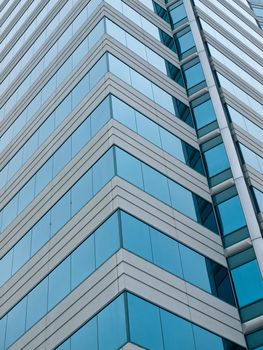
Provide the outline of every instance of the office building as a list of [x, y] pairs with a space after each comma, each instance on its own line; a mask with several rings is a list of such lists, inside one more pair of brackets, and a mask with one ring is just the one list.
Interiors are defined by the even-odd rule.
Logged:
[[0, 150], [1, 154], [0, 265], [0, 350], [42, 349], [77, 350], [151, 349], [162, 350], [222, 350], [263, 349], [263, 162], [263, 89], [263, 35], [250, 4], [244, 0], [47, 0], [3, 0], [1, 4], [1, 103]]

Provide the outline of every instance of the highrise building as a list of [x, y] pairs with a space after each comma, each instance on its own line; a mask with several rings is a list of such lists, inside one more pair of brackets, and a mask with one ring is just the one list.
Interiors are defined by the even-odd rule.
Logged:
[[263, 121], [263, 33], [261, 29], [262, 0], [177, 0], [2, 0], [1, 5], [1, 99], [0, 150], [1, 154], [0, 261], [0, 350], [32, 350], [36, 349], [83, 350], [147, 349], [166, 350], [222, 350], [263, 349]]

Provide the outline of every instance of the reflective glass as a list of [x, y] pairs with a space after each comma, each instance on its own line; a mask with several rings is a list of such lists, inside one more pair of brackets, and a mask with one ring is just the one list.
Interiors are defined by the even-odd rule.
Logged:
[[204, 151], [204, 156], [206, 163], [207, 168], [209, 177], [210, 177], [214, 176], [227, 169], [231, 167], [230, 166], [226, 153], [225, 148], [223, 143], [212, 148], [205, 152]]
[[68, 294], [69, 294], [71, 286], [70, 285], [70, 259], [69, 257], [61, 263], [56, 269], [51, 272], [48, 279], [49, 279], [48, 288], [48, 310], [50, 310]]
[[35, 323], [41, 319], [43, 315], [47, 312], [48, 308], [48, 301], [47, 297], [48, 291], [48, 279], [46, 278], [36, 286], [31, 292], [28, 296], [27, 301], [27, 309], [26, 328], [27, 330], [31, 328]]
[[26, 310], [26, 298], [24, 298], [8, 313], [7, 320], [6, 332], [5, 347], [6, 349], [8, 347], [25, 332]]
[[211, 123], [216, 120], [216, 118], [213, 106], [211, 101], [210, 99], [206, 101], [193, 108], [193, 111], [197, 128], [198, 129], [200, 129], [205, 126]]
[[174, 240], [154, 229], [150, 228], [152, 248], [153, 254], [153, 263], [159, 266], [167, 271], [172, 273], [179, 277], [183, 278], [182, 266], [181, 261], [179, 250], [179, 243]]
[[77, 333], [73, 334], [70, 340], [71, 341], [71, 345], [70, 350], [79, 350], [96, 349], [98, 348], [97, 329], [97, 319], [93, 318], [76, 332]]
[[256, 260], [253, 260], [236, 268], [231, 271], [234, 282], [236, 292], [238, 301], [240, 307], [243, 307], [253, 302], [263, 298], [263, 281], [259, 269], [258, 264]]
[[142, 174], [142, 170], [140, 161], [133, 157], [131, 157], [125, 152], [118, 148], [115, 149], [117, 161], [117, 174], [121, 177], [137, 186], [142, 189], [144, 188]]
[[217, 350], [224, 350], [224, 347], [222, 342], [222, 338], [221, 338], [206, 330], [197, 326], [193, 325], [194, 336], [196, 348], [196, 350], [212, 350], [210, 349]]
[[193, 333], [192, 325], [191, 323], [168, 312], [162, 309], [160, 309], [161, 320], [162, 324], [164, 342], [165, 350], [175, 350], [175, 344], [178, 349], [196, 350]]
[[180, 5], [174, 8], [170, 11], [170, 14], [173, 25], [175, 25], [177, 24], [187, 17], [187, 15], [183, 4]]
[[124, 299], [124, 295], [122, 295], [115, 300], [107, 307], [101, 311], [98, 315], [98, 335], [99, 349], [101, 350], [118, 349], [127, 342], [127, 338], [126, 321]]
[[123, 247], [140, 256], [151, 262], [153, 261], [150, 234], [148, 225], [143, 223], [131, 216], [121, 211], [121, 225], [122, 231]]
[[246, 226], [246, 222], [245, 219], [239, 198], [240, 197], [236, 196], [218, 205], [217, 208], [219, 219], [220, 225], [221, 223], [222, 232], [225, 236], [226, 235], [232, 232], [245, 226]]
[[92, 235], [79, 246], [71, 255], [71, 289], [73, 289], [77, 286], [92, 273], [95, 269], [95, 264], [94, 241], [94, 235]]
[[96, 269], [105, 261], [113, 255], [120, 247], [120, 240], [119, 225], [118, 216], [116, 213], [110, 217], [105, 223], [96, 230], [95, 241], [95, 253]]
[[130, 322], [130, 334], [131, 342], [133, 342], [148, 349], [159, 350], [164, 349], [163, 345], [161, 324], [160, 315], [158, 308], [153, 306], [152, 304], [148, 303], [141, 299], [130, 294], [128, 294], [129, 324]]
[[202, 68], [200, 63], [197, 64], [189, 68], [184, 70], [184, 73], [186, 81], [187, 89], [189, 89], [200, 83], [204, 81], [205, 79]]

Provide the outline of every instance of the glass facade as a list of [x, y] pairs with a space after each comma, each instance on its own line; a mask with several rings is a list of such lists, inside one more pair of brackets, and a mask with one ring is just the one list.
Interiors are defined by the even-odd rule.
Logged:
[[2, 0], [1, 5], [1, 28], [0, 177], [0, 350], [16, 349], [35, 350], [43, 347], [62, 350], [139, 348], [147, 349], [226, 350], [259, 349], [263, 347], [262, 221], [263, 203], [262, 103], [263, 63], [261, 0], [135, 0], [79, 0], [15, 1]]

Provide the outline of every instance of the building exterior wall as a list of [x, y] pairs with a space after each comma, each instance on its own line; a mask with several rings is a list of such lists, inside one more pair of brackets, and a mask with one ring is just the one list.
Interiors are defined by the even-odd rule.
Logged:
[[249, 349], [263, 349], [263, 249], [262, 230], [263, 192], [262, 130], [263, 36], [250, 6], [246, 0], [175, 0], [169, 1], [153, 0], [62, 0], [2, 1], [1, 66], [1, 99], [0, 150], [1, 154], [0, 261], [0, 350], [11, 349], [111, 349]]

